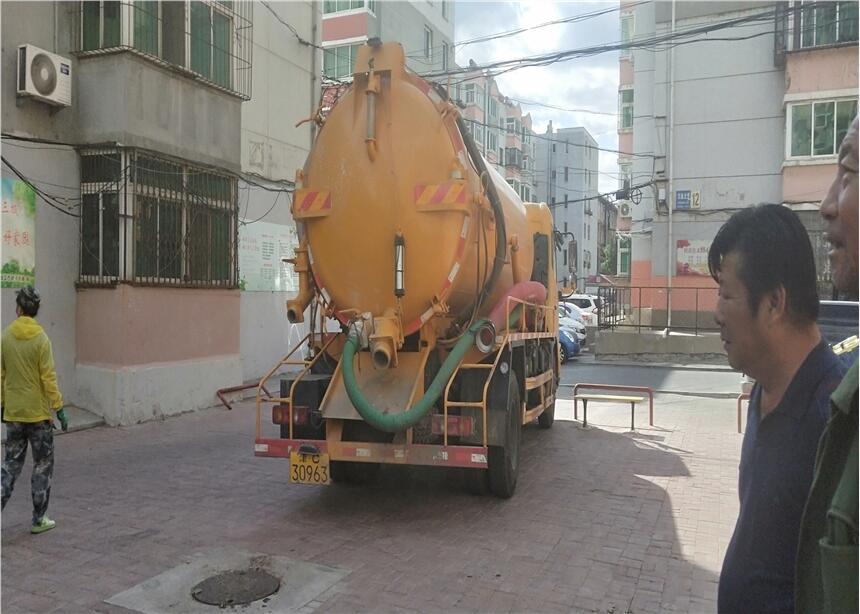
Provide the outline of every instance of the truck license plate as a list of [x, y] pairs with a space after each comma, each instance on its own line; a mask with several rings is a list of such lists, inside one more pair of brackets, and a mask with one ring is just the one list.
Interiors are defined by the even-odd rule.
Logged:
[[295, 483], [325, 485], [330, 485], [329, 455], [324, 453], [316, 454], [311, 454], [294, 451], [290, 452], [290, 482]]

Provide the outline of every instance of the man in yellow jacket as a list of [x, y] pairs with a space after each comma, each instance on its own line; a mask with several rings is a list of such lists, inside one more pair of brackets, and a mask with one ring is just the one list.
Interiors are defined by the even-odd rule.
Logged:
[[32, 448], [34, 465], [31, 480], [33, 507], [32, 533], [42, 533], [55, 527], [56, 523], [46, 515], [49, 500], [54, 459], [52, 410], [56, 411], [64, 432], [68, 427], [61, 394], [58, 388], [50, 340], [42, 328], [34, 319], [40, 307], [40, 294], [30, 285], [18, 291], [16, 298], [18, 318], [2, 332], [2, 386], [3, 420], [7, 428], [6, 452], [2, 467], [2, 509], [6, 505], [25, 461], [28, 442]]

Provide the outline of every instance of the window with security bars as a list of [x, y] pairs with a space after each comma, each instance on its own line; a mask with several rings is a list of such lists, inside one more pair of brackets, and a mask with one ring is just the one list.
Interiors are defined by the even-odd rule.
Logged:
[[77, 16], [79, 23], [75, 54], [82, 58], [122, 50], [131, 51], [162, 65], [181, 69], [189, 75], [248, 100], [251, 95], [251, 60], [252, 34], [251, 3], [247, 1], [215, 0], [110, 1], [87, 0], [78, 3]]
[[857, 43], [858, 39], [858, 5], [857, 0], [840, 1], [818, 1], [812, 2], [800, 2], [799, 24], [799, 48], [807, 48]]
[[80, 284], [114, 284], [122, 281], [140, 284], [205, 287], [236, 287], [237, 183], [233, 176], [136, 149], [88, 150], [81, 152], [81, 174], [82, 196]]

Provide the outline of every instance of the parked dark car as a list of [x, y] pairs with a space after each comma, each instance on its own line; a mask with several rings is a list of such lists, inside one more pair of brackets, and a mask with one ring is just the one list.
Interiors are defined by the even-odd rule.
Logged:
[[851, 301], [834, 301], [826, 300], [820, 302], [818, 322], [820, 330], [829, 343], [834, 344], [858, 333], [858, 318], [860, 318], [860, 303]]
[[559, 329], [559, 349], [562, 364], [571, 358], [580, 354], [581, 348], [578, 340], [575, 334], [563, 329]]

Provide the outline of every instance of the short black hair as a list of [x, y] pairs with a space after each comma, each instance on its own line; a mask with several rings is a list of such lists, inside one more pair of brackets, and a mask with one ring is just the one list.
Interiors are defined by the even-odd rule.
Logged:
[[750, 309], [754, 315], [763, 296], [781, 286], [786, 290], [786, 308], [789, 318], [796, 324], [804, 325], [817, 321], [819, 303], [814, 255], [808, 233], [796, 213], [781, 204], [761, 204], [735, 213], [718, 231], [709, 249], [708, 264], [711, 275], [716, 282], [723, 261], [731, 252], [740, 255], [740, 279], [748, 291]]
[[31, 317], [36, 317], [40, 307], [40, 294], [33, 286], [29, 285], [22, 288], [16, 292], [16, 303], [20, 308], [24, 316]]

